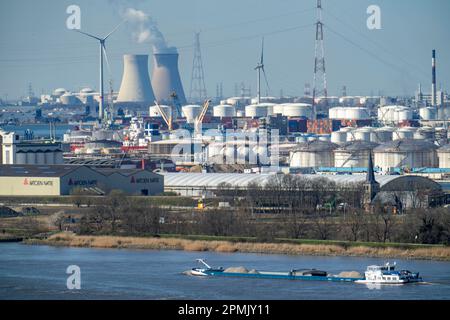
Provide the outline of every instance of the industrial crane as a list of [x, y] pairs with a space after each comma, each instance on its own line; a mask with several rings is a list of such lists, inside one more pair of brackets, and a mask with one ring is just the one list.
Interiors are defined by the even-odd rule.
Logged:
[[170, 132], [173, 128], [173, 123], [172, 112], [171, 110], [169, 115], [168, 116], [160, 106], [156, 100], [154, 102], [158, 110], [158, 111], [166, 124], [167, 124], [168, 128], [168, 129]]
[[201, 134], [201, 125], [206, 114], [211, 100], [207, 99], [209, 100], [205, 100], [201, 113], [194, 119], [194, 132], [195, 136]]

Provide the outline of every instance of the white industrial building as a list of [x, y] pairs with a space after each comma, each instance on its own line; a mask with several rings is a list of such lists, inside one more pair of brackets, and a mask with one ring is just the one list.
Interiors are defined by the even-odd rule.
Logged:
[[63, 153], [61, 144], [48, 140], [25, 140], [14, 132], [10, 132], [0, 131], [0, 164], [37, 164], [41, 165], [44, 164], [48, 165], [61, 164], [63, 163]]
[[[230, 173], [163, 173], [164, 177], [164, 190], [175, 192], [184, 196], [214, 196], [215, 192], [228, 189], [237, 190], [246, 190], [251, 186], [257, 185], [264, 186], [275, 177], [275, 174], [252, 174]], [[418, 201], [417, 194], [421, 190], [427, 190], [427, 196], [420, 200], [422, 206], [428, 206], [434, 202], [442, 200], [443, 194], [441, 185], [430, 179], [425, 177], [409, 175], [375, 175], [376, 180], [380, 185], [380, 189], [374, 200], [379, 200], [383, 203], [391, 203], [396, 196], [401, 199], [404, 208], [416, 206]], [[359, 188], [366, 180], [366, 175], [325, 175], [303, 174], [297, 176], [303, 179], [328, 179], [336, 184], [347, 188], [352, 186]]]

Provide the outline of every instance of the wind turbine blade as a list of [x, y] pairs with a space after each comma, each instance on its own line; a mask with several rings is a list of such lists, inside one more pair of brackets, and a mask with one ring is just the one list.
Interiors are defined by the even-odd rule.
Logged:
[[95, 36], [85, 32], [75, 29], [73, 30], [75, 31], [82, 34], [86, 35], [97, 40], [101, 41], [102, 39], [99, 38]]
[[102, 44], [102, 49], [105, 59], [109, 75], [111, 76], [111, 70], [109, 62], [106, 51], [106, 48], [104, 44]]
[[268, 92], [270, 92], [270, 88], [266, 75], [264, 67], [262, 67], [262, 69], [264, 77]]
[[262, 44], [261, 55], [260, 64], [263, 65], [263, 61], [264, 57], [263, 58], [264, 52], [264, 36], [262, 39]]
[[105, 40], [112, 34], [124, 23], [125, 23], [126, 20], [124, 20], [118, 24], [109, 34], [105, 36], [103, 40]]

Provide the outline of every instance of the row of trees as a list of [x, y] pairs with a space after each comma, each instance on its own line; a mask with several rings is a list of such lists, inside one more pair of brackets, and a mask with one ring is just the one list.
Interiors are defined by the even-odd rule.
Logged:
[[373, 214], [368, 214], [360, 208], [351, 207], [342, 215], [331, 215], [326, 211], [309, 208], [300, 209], [293, 206], [288, 210], [267, 214], [254, 212], [251, 207], [243, 205], [235, 208], [212, 209], [201, 211], [194, 210], [184, 211], [169, 210], [154, 206], [150, 206], [140, 203], [120, 192], [114, 190], [110, 195], [103, 198], [101, 202], [84, 213], [77, 224], [77, 232], [85, 234], [157, 235], [161, 233], [224, 236], [256, 237], [263, 241], [278, 238], [363, 241], [390, 242], [427, 243], [431, 244], [442, 243], [446, 244], [450, 243], [450, 216], [447, 209], [443, 208], [426, 209], [414, 209], [407, 215], [394, 215], [380, 207], [375, 208]]

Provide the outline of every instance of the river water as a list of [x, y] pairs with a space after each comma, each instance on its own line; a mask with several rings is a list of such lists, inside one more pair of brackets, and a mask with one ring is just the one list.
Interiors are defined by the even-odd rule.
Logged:
[[[383, 259], [348, 257], [331, 257], [297, 256], [233, 253], [197, 252], [112, 249], [74, 248], [26, 245], [18, 243], [0, 243], [0, 299], [220, 299], [384, 299], [388, 300], [409, 299], [450, 299], [450, 262], [407, 260], [396, 260], [398, 266], [413, 271], [419, 271], [428, 284], [414, 284], [399, 286], [383, 286], [376, 288], [370, 288], [363, 284], [263, 279], [219, 278], [206, 278], [183, 275], [182, 272], [196, 265], [195, 258], [205, 258], [212, 266], [243, 266], [259, 270], [280, 271], [287, 271], [293, 268], [314, 268], [326, 270], [332, 273], [355, 270], [360, 272], [364, 271], [367, 265], [383, 263]], [[81, 271], [81, 290], [69, 290], [66, 285], [67, 277], [66, 270], [69, 265], [78, 265]]]

